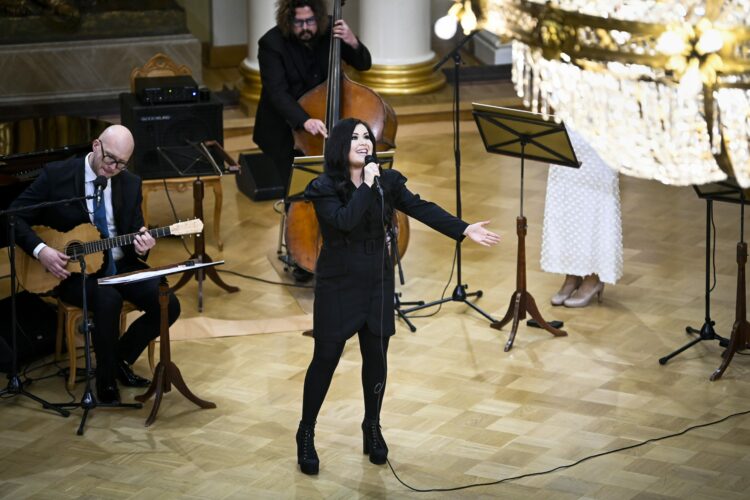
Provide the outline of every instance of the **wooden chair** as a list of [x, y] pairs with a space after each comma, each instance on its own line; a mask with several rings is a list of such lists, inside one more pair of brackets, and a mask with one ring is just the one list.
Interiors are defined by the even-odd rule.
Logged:
[[[132, 69], [130, 77], [130, 84], [131, 92], [135, 92], [135, 78], [170, 76], [191, 75], [191, 69], [184, 65], [179, 65], [162, 53], [157, 53], [142, 66]], [[167, 189], [172, 188], [179, 192], [183, 192], [192, 187], [195, 177], [185, 177], [183, 178], [159, 179], [144, 179], [142, 183], [142, 212], [145, 220], [148, 224], [148, 197], [151, 192], [163, 190], [166, 182]], [[220, 176], [200, 176], [206, 189], [211, 188], [214, 194], [214, 208], [213, 231], [219, 251], [223, 250], [223, 243], [220, 233], [220, 228], [223, 197], [223, 193]]]
[[[78, 325], [82, 320], [83, 312], [81, 308], [66, 303], [57, 298], [57, 312], [58, 310], [55, 356], [56, 361], [62, 359], [62, 346], [64, 337], [67, 348], [69, 367], [69, 375], [67, 384], [68, 390], [73, 390], [76, 384], [77, 362], [76, 335], [78, 332]], [[138, 309], [132, 303], [125, 301], [120, 316], [120, 334], [124, 333], [126, 326], [126, 318], [128, 313]], [[155, 341], [150, 341], [148, 348], [148, 356], [150, 369], [153, 375], [155, 365], [154, 361]]]
[[191, 75], [191, 69], [185, 65], [179, 65], [166, 55], [162, 53], [158, 53], [152, 57], [141, 67], [137, 67], [132, 70], [130, 76], [130, 80], [131, 92], [134, 91], [135, 78], [144, 77], [176, 76], [185, 75]]

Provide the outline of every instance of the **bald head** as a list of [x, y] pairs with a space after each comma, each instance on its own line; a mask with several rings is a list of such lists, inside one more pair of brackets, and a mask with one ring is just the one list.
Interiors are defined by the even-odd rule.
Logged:
[[128, 160], [132, 154], [134, 147], [134, 139], [132, 134], [126, 126], [118, 125], [112, 125], [104, 130], [99, 137], [99, 141], [104, 141], [107, 146], [107, 151], [113, 153], [116, 157], [124, 160]]
[[94, 156], [93, 158], [92, 167], [97, 174], [111, 177], [120, 172], [122, 167], [129, 161], [134, 149], [134, 140], [131, 132], [125, 127], [121, 125], [112, 125], [104, 130], [96, 140], [94, 140], [93, 147]]

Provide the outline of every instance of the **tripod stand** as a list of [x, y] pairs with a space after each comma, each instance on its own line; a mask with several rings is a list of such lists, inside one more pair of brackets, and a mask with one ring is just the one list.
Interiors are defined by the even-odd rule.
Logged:
[[84, 409], [81, 421], [77, 430], [77, 435], [81, 436], [84, 432], [84, 427], [87, 420], [89, 411], [98, 407], [117, 408], [132, 408], [137, 409], [142, 408], [142, 404], [138, 403], [130, 404], [117, 402], [107, 403], [98, 402], [91, 387], [92, 372], [91, 351], [91, 330], [93, 325], [88, 316], [88, 311], [86, 285], [87, 276], [85, 259], [83, 255], [79, 259], [81, 272], [82, 292], [82, 316], [83, 320], [81, 326], [84, 337], [84, 345], [86, 382], [84, 392], [80, 402], [60, 405], [69, 408], [80, 408]]
[[[703, 341], [719, 340], [720, 346], [727, 347], [729, 343], [727, 339], [716, 334], [714, 328], [715, 322], [711, 319], [710, 304], [711, 285], [710, 282], [710, 273], [712, 258], [711, 233], [711, 225], [713, 218], [713, 196], [706, 196], [706, 253], [705, 276], [705, 317], [704, 322], [700, 330], [690, 327], [686, 327], [686, 333], [691, 334], [699, 334], [699, 336], [689, 342], [671, 353], [659, 359], [659, 364], [664, 365], [672, 358], [699, 343]], [[696, 191], [702, 196], [700, 192], [696, 186]]]
[[[461, 171], [460, 130], [460, 112], [459, 103], [460, 74], [459, 70], [462, 62], [460, 50], [478, 31], [474, 30], [468, 35], [449, 53], [432, 68], [434, 72], [445, 63], [448, 59], [452, 58], [454, 62], [453, 68], [454, 82], [453, 107], [454, 129], [454, 153], [456, 177], [456, 217], [461, 218], [462, 212], [460, 175]], [[467, 293], [468, 285], [462, 282], [462, 266], [461, 243], [456, 242], [456, 257], [457, 283], [450, 297], [436, 300], [399, 311], [399, 316], [404, 315], [423, 309], [451, 301], [464, 303], [479, 313], [491, 322], [496, 321], [492, 316], [467, 299], [471, 297], [480, 298], [484, 293], [480, 290]]]
[[[209, 267], [185, 272], [177, 283], [172, 287], [172, 291], [176, 291], [187, 283], [193, 276], [198, 282], [198, 311], [202, 313], [203, 305], [203, 284], [204, 276], [208, 277], [221, 288], [230, 293], [238, 292], [240, 287], [232, 286], [224, 282], [218, 274], [214, 267], [210, 266]], [[199, 175], [193, 183], [194, 207], [194, 217], [203, 221], [203, 207], [204, 185]], [[189, 259], [204, 263], [213, 263], [212, 258], [205, 253], [205, 242], [203, 231], [194, 236], [194, 252]]]
[[[397, 231], [394, 229], [392, 221], [386, 221], [386, 234], [390, 235], [391, 247], [394, 253], [398, 271], [400, 284], [403, 286], [405, 282], [398, 243], [398, 238]], [[401, 308], [403, 305], [412, 306], [421, 306], [425, 304], [424, 301], [409, 301], [403, 302], [400, 300], [401, 292], [394, 292], [394, 310], [398, 317], [406, 323], [412, 333], [416, 332], [416, 328], [409, 318]]]
[[512, 347], [520, 321], [529, 313], [537, 324], [555, 336], [567, 336], [566, 332], [552, 326], [543, 319], [532, 296], [526, 288], [526, 267], [525, 238], [527, 231], [527, 220], [523, 213], [525, 158], [576, 168], [580, 166], [563, 123], [556, 123], [544, 116], [519, 110], [509, 109], [479, 104], [474, 104], [474, 116], [487, 152], [520, 158], [520, 211], [516, 221], [518, 241], [516, 280], [516, 289], [512, 296], [505, 316], [499, 321], [495, 321], [489, 326], [499, 330], [512, 319], [512, 328], [504, 350], [509, 351]]
[[[238, 167], [222, 148], [216, 140], [194, 143], [189, 143], [189, 148], [198, 150], [198, 155], [192, 161], [187, 169], [180, 169], [172, 160], [166, 152], [168, 148], [158, 147], [157, 150], [162, 158], [181, 176], [193, 176], [196, 174], [190, 170], [202, 160], [208, 163], [215, 173], [220, 176], [224, 173], [208, 150], [207, 146], [218, 148], [220, 154], [224, 157], [225, 161], [231, 161], [233, 167]], [[194, 276], [198, 283], [198, 311], [203, 312], [203, 285], [204, 277], [207, 277], [221, 288], [230, 293], [239, 292], [239, 287], [233, 286], [224, 282], [213, 267], [213, 266], [185, 272], [172, 289], [174, 292], [189, 282]], [[203, 212], [204, 184], [201, 178], [201, 173], [197, 174], [193, 183], [194, 213], [194, 218], [203, 221]], [[208, 264], [214, 261], [205, 251], [205, 239], [202, 231], [195, 236], [193, 253], [189, 259]], [[229, 172], [236, 172], [236, 169], [230, 169]]]
[[20, 211], [29, 210], [36, 207], [23, 207], [19, 209], [11, 209], [0, 212], [0, 217], [6, 214], [7, 218], [10, 261], [11, 313], [11, 354], [12, 360], [10, 372], [7, 374], [8, 382], [6, 388], [0, 391], [0, 397], [7, 395], [13, 396], [20, 395], [30, 399], [42, 405], [44, 409], [52, 410], [65, 417], [69, 416], [69, 412], [36, 396], [25, 390], [23, 383], [18, 373], [17, 358], [17, 337], [18, 323], [16, 303], [16, 282], [17, 278], [16, 274], [15, 255], [15, 214]]
[[721, 377], [737, 351], [747, 349], [750, 345], [750, 324], [747, 320], [746, 307], [746, 289], [745, 268], [748, 256], [748, 251], [747, 244], [744, 240], [744, 211], [745, 201], [744, 194], [741, 194], [741, 207], [740, 240], [737, 245], [736, 255], [736, 259], [738, 267], [736, 301], [735, 320], [731, 334], [728, 348], [722, 355], [724, 359], [719, 367], [713, 373], [710, 377], [710, 381], [715, 381]]
[[183, 396], [201, 408], [217, 408], [214, 403], [200, 399], [190, 391], [185, 382], [179, 369], [171, 358], [168, 310], [170, 290], [166, 279], [166, 275], [194, 271], [198, 268], [205, 268], [223, 264], [224, 261], [202, 263], [191, 260], [177, 265], [169, 265], [140, 271], [136, 271], [117, 276], [101, 278], [98, 282], [100, 286], [133, 283], [146, 280], [159, 278], [158, 290], [160, 317], [160, 360], [154, 371], [154, 378], [146, 392], [134, 398], [144, 404], [150, 397], [155, 395], [154, 405], [144, 425], [149, 426], [155, 421], [164, 394], [169, 393], [173, 384]]

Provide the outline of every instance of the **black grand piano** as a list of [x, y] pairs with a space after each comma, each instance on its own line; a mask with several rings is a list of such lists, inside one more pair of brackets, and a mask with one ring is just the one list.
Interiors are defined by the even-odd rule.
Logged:
[[[0, 210], [6, 209], [10, 204], [38, 175], [43, 165], [47, 163], [85, 154], [91, 151], [91, 142], [111, 123], [98, 119], [70, 116], [58, 116], [54, 117], [29, 119], [10, 122], [0, 122]], [[0, 248], [8, 245], [6, 220], [0, 218]]]

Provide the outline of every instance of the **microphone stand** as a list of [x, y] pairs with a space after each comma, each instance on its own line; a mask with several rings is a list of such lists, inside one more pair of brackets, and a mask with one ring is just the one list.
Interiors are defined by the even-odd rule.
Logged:
[[[454, 153], [456, 176], [456, 216], [460, 219], [462, 215], [462, 210], [460, 184], [461, 160], [460, 139], [460, 111], [459, 107], [460, 103], [459, 97], [460, 77], [459, 69], [462, 61], [460, 53], [460, 49], [472, 38], [477, 34], [479, 30], [475, 30], [465, 36], [459, 44], [433, 67], [433, 71], [437, 71], [448, 59], [453, 58], [454, 62], [454, 110]], [[450, 298], [444, 298], [406, 309], [402, 312], [405, 314], [451, 301], [462, 302], [471, 307], [491, 322], [497, 322], [493, 317], [467, 299], [473, 296], [480, 298], [484, 293], [480, 290], [469, 293], [465, 292], [469, 285], [462, 283], [462, 272], [461, 243], [457, 241], [456, 246], [457, 274], [457, 283]]]
[[[204, 277], [208, 278], [221, 288], [230, 293], [234, 293], [240, 290], [239, 287], [227, 284], [219, 275], [214, 267], [209, 266], [205, 270], [201, 268], [183, 273], [177, 283], [172, 288], [173, 293], [184, 286], [194, 277], [198, 283], [198, 311], [203, 312], [203, 287]], [[191, 166], [202, 157], [209, 163], [217, 175], [222, 176], [223, 172], [207, 149], [206, 144], [210, 146], [218, 146], [217, 141], [210, 141], [195, 143], [187, 140], [188, 145], [198, 151], [198, 156], [194, 157]], [[203, 210], [204, 184], [201, 178], [201, 173], [197, 173], [193, 182], [194, 218], [203, 220]], [[205, 242], [203, 232], [194, 236], [194, 252], [189, 259], [204, 263], [210, 263], [215, 261], [205, 252]], [[158, 152], [172, 167], [181, 177], [192, 176], [189, 171], [179, 169], [162, 147], [157, 147]]]
[[[405, 284], [403, 269], [400, 258], [397, 233], [394, 229], [393, 225], [391, 221], [386, 221], [386, 234], [389, 238], [391, 242], [391, 251], [394, 253], [398, 271], [399, 281], [402, 286]], [[426, 303], [423, 301], [413, 301], [403, 302], [400, 300], [401, 292], [394, 292], [394, 309], [399, 318], [403, 320], [407, 325], [412, 333], [416, 331], [416, 328], [407, 316], [401, 309], [401, 305], [414, 306], [421, 306]]]
[[[394, 253], [399, 275], [400, 284], [403, 286], [405, 282], [399, 251], [397, 233], [393, 226], [393, 219], [383, 221], [386, 241], [391, 243], [390, 250]], [[415, 326], [401, 309], [401, 305], [418, 306], [425, 305], [425, 301], [413, 301], [403, 302], [400, 300], [401, 292], [394, 291], [394, 310], [400, 319], [406, 323], [412, 333], [416, 331]], [[374, 177], [374, 185], [379, 195], [383, 208], [385, 205], [385, 199], [383, 190], [380, 184], [380, 176]], [[369, 155], [365, 157], [365, 164], [372, 162], [377, 163], [377, 159]]]
[[53, 206], [94, 198], [94, 196], [82, 196], [61, 200], [44, 202], [32, 205], [0, 211], [0, 216], [7, 216], [8, 224], [8, 235], [10, 259], [11, 317], [11, 355], [12, 359], [11, 370], [7, 375], [8, 381], [6, 388], [0, 391], [0, 398], [6, 395], [13, 396], [22, 395], [42, 405], [44, 409], [52, 410], [67, 418], [71, 413], [57, 405], [48, 402], [36, 396], [25, 390], [18, 372], [17, 359], [17, 336], [18, 324], [16, 298], [16, 284], [17, 278], [15, 260], [16, 241], [15, 236], [15, 217], [17, 213]]
[[78, 260], [80, 264], [82, 279], [82, 314], [83, 320], [80, 328], [84, 336], [85, 369], [86, 375], [86, 385], [80, 402], [59, 405], [69, 408], [83, 408], [83, 413], [82, 418], [77, 431], [77, 435], [81, 436], [84, 432], [84, 427], [87, 420], [89, 411], [98, 407], [105, 407], [112, 408], [117, 407], [141, 409], [142, 403], [123, 403], [119, 402], [105, 403], [98, 402], [91, 387], [92, 371], [91, 348], [91, 330], [94, 326], [88, 315], [86, 284], [87, 275], [86, 270], [86, 263], [83, 254]]

